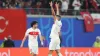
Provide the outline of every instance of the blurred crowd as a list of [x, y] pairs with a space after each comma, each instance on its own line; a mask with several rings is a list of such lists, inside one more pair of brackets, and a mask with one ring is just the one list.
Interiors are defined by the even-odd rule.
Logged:
[[[97, 4], [99, 8], [100, 6], [100, 1], [98, 0], [0, 0], [0, 8], [49, 8], [49, 2], [52, 1], [55, 3], [55, 2], [59, 1], [61, 3], [62, 9], [64, 9], [66, 8], [67, 10], [67, 8], [72, 9], [74, 9], [72, 8], [77, 9], [79, 8], [73, 8], [77, 6], [78, 6], [82, 8], [82, 9], [86, 9], [87, 5], [89, 9], [94, 7], [92, 6], [93, 2], [91, 1], [95, 1]], [[64, 7], [65, 7], [65, 8], [64, 8]]]
[[[14, 8], [12, 9], [17, 8], [24, 8], [26, 10], [27, 14], [34, 14], [38, 15], [36, 14], [40, 15], [38, 14], [42, 15], [40, 14], [45, 15], [51, 15], [51, 10], [50, 9], [49, 2], [52, 1], [54, 5], [56, 4], [54, 3], [58, 2], [60, 5], [61, 14], [64, 15], [79, 15], [80, 13], [78, 12], [86, 10], [94, 12], [97, 11], [95, 12], [100, 12], [99, 8], [100, 10], [100, 0], [0, 0], [0, 8]], [[54, 7], [55, 9], [55, 5]]]
[[47, 1], [49, 0], [0, 0], [0, 8], [37, 8], [38, 7], [45, 8], [49, 7], [47, 5]]

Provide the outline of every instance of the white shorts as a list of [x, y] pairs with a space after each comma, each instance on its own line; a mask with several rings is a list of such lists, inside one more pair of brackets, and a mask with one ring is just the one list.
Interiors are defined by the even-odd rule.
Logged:
[[38, 46], [35, 46], [29, 45], [29, 49], [30, 53], [37, 54], [38, 54]]
[[49, 50], [56, 50], [60, 49], [60, 39], [51, 39], [51, 41], [49, 45]]

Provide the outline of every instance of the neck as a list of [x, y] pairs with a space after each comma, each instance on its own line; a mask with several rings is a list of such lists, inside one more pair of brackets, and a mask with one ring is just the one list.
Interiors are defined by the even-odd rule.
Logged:
[[34, 29], [36, 29], [36, 27], [31, 27]]
[[60, 19], [57, 20], [60, 21]]

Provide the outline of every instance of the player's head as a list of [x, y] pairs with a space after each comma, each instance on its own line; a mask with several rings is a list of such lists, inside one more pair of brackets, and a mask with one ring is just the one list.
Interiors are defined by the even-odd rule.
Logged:
[[38, 26], [38, 22], [37, 21], [33, 21], [31, 24], [31, 27], [37, 28]]
[[61, 16], [60, 15], [56, 15], [57, 19], [60, 20], [61, 20]]

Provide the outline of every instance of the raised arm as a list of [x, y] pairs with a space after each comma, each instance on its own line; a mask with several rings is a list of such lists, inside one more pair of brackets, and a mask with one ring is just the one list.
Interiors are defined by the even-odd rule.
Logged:
[[56, 2], [55, 6], [56, 4], [56, 15], [60, 15], [59, 8], [59, 4]]
[[48, 4], [50, 4], [52, 14], [54, 18], [54, 20], [56, 20], [56, 16], [55, 12], [53, 8], [53, 4], [52, 1]]

